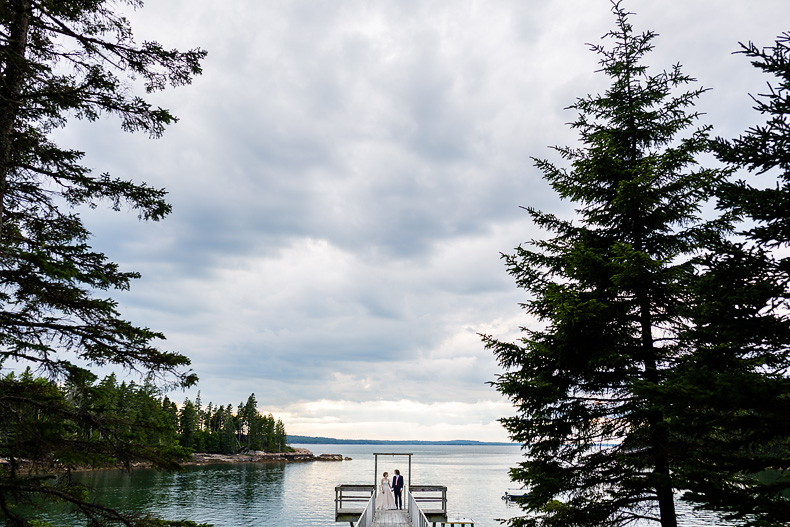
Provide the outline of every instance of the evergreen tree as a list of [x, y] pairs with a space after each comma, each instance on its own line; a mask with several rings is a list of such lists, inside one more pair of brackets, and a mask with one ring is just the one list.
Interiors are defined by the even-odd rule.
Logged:
[[[222, 427], [219, 433], [219, 452], [225, 454], [233, 454], [237, 452], [236, 426], [231, 412], [225, 412]], [[232, 405], [228, 405], [229, 409]]]
[[214, 412], [213, 404], [209, 402], [203, 415], [203, 421], [201, 425], [201, 443], [203, 446], [203, 451], [208, 452], [216, 452], [218, 449], [218, 444], [216, 436], [213, 432], [211, 424]]
[[222, 429], [225, 418], [225, 413], [226, 411], [224, 406], [220, 405], [216, 410], [211, 420], [211, 426], [212, 432], [216, 432], [219, 433]]
[[159, 391], [150, 381], [150, 379], [146, 379], [143, 385], [138, 387], [134, 395], [133, 399], [136, 410], [134, 421], [134, 427], [140, 432], [139, 440], [144, 443], [153, 445], [163, 443], [163, 431], [164, 421], [160, 403], [158, 397]]
[[175, 438], [178, 430], [178, 412], [177, 405], [166, 396], [162, 399], [162, 407], [164, 427], [167, 431], [168, 442], [176, 442]]
[[[790, 149], [787, 144], [790, 139], [790, 72], [787, 67], [790, 60], [790, 33], [782, 33], [771, 47], [760, 48], [753, 43], [741, 44], [740, 52], [750, 59], [753, 66], [772, 77], [768, 84], [768, 92], [752, 97], [757, 112], [768, 119], [764, 124], [752, 126], [740, 137], [731, 141], [719, 139], [716, 146], [720, 159], [734, 164], [758, 175], [766, 174], [772, 177], [768, 184], [755, 186], [744, 181], [739, 181], [722, 186], [720, 207], [735, 210], [742, 218], [755, 222], [743, 232], [746, 239], [762, 247], [781, 249], [790, 245], [790, 183]], [[779, 260], [786, 261], [790, 259], [785, 252]]]
[[243, 407], [240, 407], [244, 434], [246, 438], [245, 444], [247, 449], [253, 449], [253, 441], [257, 446], [261, 442], [257, 439], [258, 431], [257, 420], [258, 422], [259, 413], [257, 409], [257, 401], [254, 393], [252, 393]]
[[246, 420], [244, 404], [241, 401], [237, 407], [236, 413], [234, 417], [234, 421], [236, 429], [236, 437], [237, 443], [241, 448], [242, 444], [242, 440], [246, 430], [246, 426], [247, 420]]
[[263, 437], [263, 418], [257, 411], [252, 420], [249, 436], [249, 449], [259, 451], [263, 450], [264, 448], [265, 441]]
[[543, 323], [543, 329], [527, 330], [520, 343], [508, 343], [484, 336], [485, 345], [494, 351], [505, 371], [493, 384], [513, 401], [517, 415], [502, 420], [513, 439], [525, 445], [527, 459], [512, 471], [512, 478], [530, 488], [531, 499], [521, 504], [530, 514], [510, 521], [514, 526], [621, 526], [640, 519], [655, 519], [664, 527], [676, 527], [673, 471], [684, 455], [675, 446], [665, 405], [670, 372], [685, 353], [678, 340], [685, 323], [682, 307], [696, 272], [691, 258], [712, 238], [717, 240], [729, 227], [727, 221], [706, 223], [698, 216], [701, 207], [727, 172], [699, 168], [695, 158], [711, 150], [707, 127], [698, 127], [693, 105], [704, 90], [686, 88], [693, 80], [677, 66], [652, 76], [642, 60], [653, 48], [654, 32], [635, 34], [619, 2], [612, 3], [617, 27], [605, 36], [614, 41], [613, 47], [591, 46], [611, 84], [606, 93], [580, 98], [570, 107], [579, 113], [571, 127], [579, 132], [582, 148], [556, 147], [560, 156], [571, 164], [567, 170], [542, 159], [535, 163], [560, 197], [578, 203], [575, 222], [528, 207], [532, 220], [551, 236], [504, 256], [509, 272], [529, 295], [523, 308]]
[[203, 415], [203, 422], [201, 426], [203, 430], [212, 431], [211, 422], [214, 411], [213, 403], [209, 402]]
[[[170, 212], [163, 190], [101, 174], [97, 176], [81, 164], [82, 152], [60, 148], [51, 140], [51, 133], [72, 118], [95, 120], [104, 115], [118, 116], [125, 131], [142, 131], [156, 138], [176, 119], [168, 110], [152, 106], [133, 92], [132, 79], [141, 82], [148, 93], [187, 83], [198, 73], [205, 52], [168, 50], [155, 42], [135, 43], [127, 20], [114, 11], [116, 3], [104, 0], [39, 2], [31, 0], [7, 0], [0, 7], [0, 291], [0, 367], [10, 362], [28, 363], [51, 380], [68, 381], [75, 401], [90, 401], [95, 377], [81, 365], [115, 365], [149, 374], [158, 381], [187, 387], [197, 381], [184, 354], [158, 349], [156, 342], [162, 334], [123, 320], [113, 299], [95, 296], [100, 291], [127, 289], [137, 273], [127, 272], [88, 245], [89, 232], [71, 208], [106, 201], [116, 210], [124, 204], [137, 210], [142, 219], [158, 220]], [[25, 442], [2, 441], [4, 459], [29, 459], [29, 475], [12, 464], [0, 466], [0, 513], [9, 525], [27, 525], [20, 509], [11, 509], [10, 502], [22, 502], [33, 496], [72, 502], [97, 525], [133, 521], [86, 499], [69, 478], [43, 478], [31, 476], [39, 468], [66, 470], [71, 466], [117, 463], [128, 467], [133, 460], [151, 461], [157, 466], [172, 467], [180, 455], [163, 447], [158, 450], [134, 443], [114, 417], [111, 427], [94, 405], [74, 406], [71, 401], [55, 396], [50, 385], [4, 375], [0, 420], [8, 437], [16, 437], [52, 422], [46, 433], [29, 435]], [[73, 424], [80, 430], [91, 429], [105, 441], [72, 442]], [[32, 404], [37, 422], [13, 418]], [[126, 0], [126, 4], [139, 8], [141, 0]]]
[[275, 432], [275, 428], [276, 424], [273, 415], [270, 413], [263, 418], [263, 426], [264, 450], [267, 452], [278, 452], [278, 449]]
[[279, 417], [276, 422], [275, 429], [275, 442], [277, 446], [277, 452], [283, 452], [286, 450], [287, 434], [285, 429], [284, 424]]
[[195, 448], [198, 416], [194, 403], [187, 398], [179, 410], [179, 441], [180, 445], [191, 450]]
[[198, 391], [195, 402], [196, 418], [194, 429], [194, 450], [198, 452], [206, 452], [206, 443], [205, 434], [203, 433], [204, 411], [202, 408], [202, 404], [200, 391]]
[[790, 111], [790, 38], [786, 33], [777, 39], [774, 46], [762, 49], [749, 42], [740, 49], [754, 65], [779, 80], [763, 95], [754, 97], [756, 111], [768, 117], [766, 124], [755, 126], [734, 141], [717, 140], [716, 149], [720, 159], [758, 174], [777, 177], [777, 184], [755, 186], [743, 180], [722, 184], [718, 190], [719, 208], [741, 220], [738, 235], [718, 243], [710, 254], [700, 260], [702, 277], [691, 290], [697, 301], [689, 304], [690, 329], [685, 336], [688, 347], [695, 351], [674, 369], [678, 388], [667, 393], [673, 427], [684, 440], [689, 462], [676, 470], [688, 490], [684, 496], [702, 508], [723, 511], [743, 525], [785, 525], [790, 515], [790, 317], [790, 262], [786, 250], [790, 241], [790, 167], [788, 115]]

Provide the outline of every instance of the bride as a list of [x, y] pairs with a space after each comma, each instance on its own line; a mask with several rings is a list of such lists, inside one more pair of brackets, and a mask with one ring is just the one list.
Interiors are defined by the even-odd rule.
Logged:
[[394, 509], [395, 504], [394, 502], [394, 498], [387, 472], [383, 472], [383, 477], [380, 482], [379, 491], [376, 501], [376, 510]]

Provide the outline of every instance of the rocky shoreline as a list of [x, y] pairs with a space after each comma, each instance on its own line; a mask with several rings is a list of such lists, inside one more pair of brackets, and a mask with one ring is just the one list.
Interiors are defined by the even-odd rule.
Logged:
[[[310, 450], [302, 448], [293, 448], [291, 452], [275, 453], [268, 453], [260, 451], [254, 451], [243, 454], [226, 454], [192, 453], [192, 459], [180, 462], [181, 466], [191, 466], [215, 464], [254, 463], [280, 462], [340, 461], [352, 459], [338, 454], [323, 454], [316, 456]], [[114, 469], [121, 468], [117, 466], [109, 466], [105, 467], [72, 467], [71, 470], [78, 471], [84, 471]], [[62, 469], [58, 467], [37, 465], [37, 470], [44, 472], [57, 472]], [[149, 463], [136, 462], [130, 465], [133, 469], [150, 467]], [[18, 460], [21, 467], [30, 467], [32, 466], [27, 460]], [[6, 459], [0, 458], [0, 467], [9, 463]]]
[[302, 448], [294, 448], [292, 452], [274, 453], [269, 453], [257, 451], [251, 452], [244, 454], [235, 454], [231, 455], [221, 454], [195, 453], [192, 456], [192, 461], [188, 461], [181, 463], [185, 465], [225, 464], [232, 463], [288, 462], [327, 461], [336, 461], [351, 460], [347, 457], [345, 458], [340, 454], [323, 454], [316, 456], [309, 450]]

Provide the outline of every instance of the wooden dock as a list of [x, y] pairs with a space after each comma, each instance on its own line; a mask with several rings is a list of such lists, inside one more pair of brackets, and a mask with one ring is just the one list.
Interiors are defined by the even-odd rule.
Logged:
[[447, 520], [446, 496], [447, 488], [443, 486], [427, 485], [414, 486], [404, 492], [404, 510], [376, 510], [375, 505], [376, 500], [375, 487], [371, 485], [337, 485], [335, 489], [335, 522], [347, 522], [353, 527], [380, 527], [384, 526], [397, 527], [428, 527], [434, 522]]
[[374, 453], [375, 462], [374, 481], [376, 480], [378, 471], [378, 456], [408, 456], [409, 460], [406, 485], [403, 492], [404, 510], [376, 510], [376, 495], [377, 485], [344, 484], [335, 487], [335, 522], [348, 522], [353, 527], [431, 527], [432, 523], [447, 520], [447, 487], [435, 485], [411, 485], [411, 453]]

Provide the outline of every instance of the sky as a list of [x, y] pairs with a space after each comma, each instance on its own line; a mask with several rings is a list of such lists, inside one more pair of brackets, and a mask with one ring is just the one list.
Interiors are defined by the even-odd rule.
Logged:
[[[576, 98], [606, 90], [608, 81], [598, 70], [598, 57], [588, 49], [615, 25], [609, 0], [262, 0], [231, 2], [200, 0], [151, 1], [130, 16], [137, 41], [156, 40], [170, 48], [206, 48], [205, 72], [190, 85], [152, 95], [150, 101], [169, 109], [181, 119], [158, 140], [122, 132], [118, 121], [74, 122], [56, 134], [59, 145], [86, 151], [85, 163], [96, 172], [167, 188], [174, 212], [161, 222], [140, 222], [133, 211], [89, 210], [81, 215], [94, 236], [91, 243], [124, 268], [142, 273], [130, 291], [116, 294], [124, 318], [167, 334], [161, 347], [187, 354], [200, 381], [196, 388], [167, 394], [177, 402], [200, 394], [203, 403], [238, 405], [254, 392], [261, 412], [281, 417], [289, 434], [343, 438], [508, 441], [498, 419], [514, 414], [511, 404], [489, 385], [502, 370], [479, 336], [486, 333], [508, 342], [519, 338], [521, 327], [536, 327], [518, 306], [527, 298], [507, 273], [500, 256], [540, 235], [520, 206], [570, 215], [573, 204], [558, 200], [534, 166], [532, 156], [562, 163], [550, 145], [575, 145], [577, 138], [567, 125], [576, 115], [566, 109]], [[733, 137], [758, 120], [747, 94], [764, 91], [766, 80], [736, 51], [739, 41], [768, 45], [790, 25], [788, 0], [625, 0], [635, 30], [659, 33], [647, 62], [655, 74], [677, 63], [707, 89], [697, 106], [718, 136]]]

